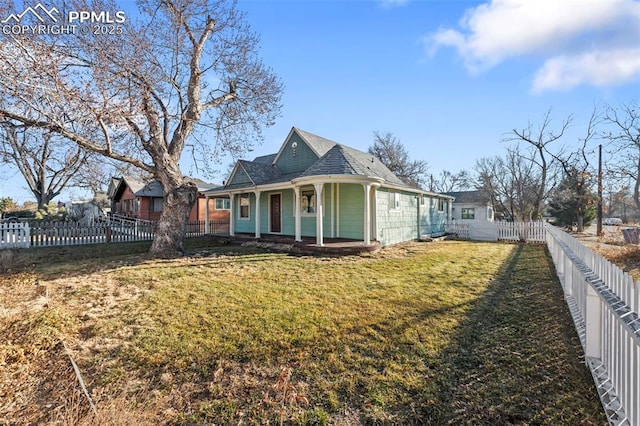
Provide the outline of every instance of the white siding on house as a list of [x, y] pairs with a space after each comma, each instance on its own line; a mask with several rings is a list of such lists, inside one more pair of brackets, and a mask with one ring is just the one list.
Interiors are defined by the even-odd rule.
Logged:
[[[470, 203], [455, 203], [454, 201], [452, 212], [452, 219], [457, 221], [461, 221], [465, 222], [474, 221], [493, 222], [494, 220], [493, 208], [490, 206], [478, 204]], [[474, 219], [463, 219], [462, 214], [464, 209], [474, 209]]]

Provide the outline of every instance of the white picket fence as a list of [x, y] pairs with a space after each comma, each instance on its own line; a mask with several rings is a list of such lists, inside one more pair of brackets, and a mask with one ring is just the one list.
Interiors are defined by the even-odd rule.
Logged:
[[629, 275], [601, 256], [595, 253], [570, 235], [544, 222], [479, 222], [447, 223], [446, 232], [465, 239], [485, 241], [514, 241], [546, 243], [552, 258], [585, 353], [586, 361], [590, 369], [606, 414], [611, 425], [640, 426], [640, 283], [635, 283]]
[[[0, 223], [0, 249], [13, 248], [45, 247], [93, 244], [116, 242], [125, 242], [144, 241], [153, 239], [156, 223], [146, 221], [126, 220], [117, 219], [101, 222], [96, 222], [90, 225], [68, 222]], [[200, 236], [209, 233], [213, 234], [228, 233], [229, 227], [229, 222], [210, 221], [208, 225], [203, 221], [192, 221], [187, 224], [186, 237]]]
[[609, 421], [611, 425], [640, 425], [640, 319], [638, 315], [640, 308], [640, 284], [634, 282], [628, 274], [588, 248], [568, 234], [548, 224], [547, 229], [547, 245], [563, 287], [566, 301], [570, 309], [585, 352], [586, 360], [590, 368]]
[[444, 227], [447, 233], [456, 235], [458, 238], [475, 240], [476, 241], [510, 241], [514, 242], [545, 243], [545, 223], [541, 221], [521, 222], [509, 222], [505, 221], [491, 222], [483, 221], [459, 222], [450, 222]]
[[28, 248], [30, 245], [30, 229], [27, 223], [0, 223], [0, 248]]

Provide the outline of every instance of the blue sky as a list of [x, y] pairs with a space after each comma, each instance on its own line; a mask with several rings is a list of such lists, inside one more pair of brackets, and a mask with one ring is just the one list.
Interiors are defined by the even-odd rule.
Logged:
[[[502, 154], [507, 144], [500, 141], [512, 129], [538, 123], [549, 108], [556, 125], [570, 114], [574, 115], [574, 127], [563, 142], [568, 146], [577, 140], [596, 103], [620, 104], [640, 97], [640, 0], [505, 0], [495, 1], [362, 0], [358, 1], [334, 0], [302, 1], [238, 0], [238, 7], [245, 12], [253, 30], [261, 35], [261, 55], [265, 63], [273, 68], [285, 85], [282, 115], [275, 125], [265, 131], [265, 140], [244, 156], [248, 159], [277, 151], [292, 125], [364, 151], [372, 144], [374, 131], [390, 132], [399, 138], [413, 158], [427, 160], [434, 175], [443, 170], [471, 169], [478, 158]], [[29, 198], [20, 179], [15, 177], [0, 184], [0, 196], [10, 195], [21, 201]], [[184, 173], [193, 172], [185, 160]]]

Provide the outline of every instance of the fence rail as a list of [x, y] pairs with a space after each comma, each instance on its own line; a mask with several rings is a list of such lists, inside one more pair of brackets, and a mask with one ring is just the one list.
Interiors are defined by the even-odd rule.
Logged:
[[[54, 222], [8, 223], [0, 224], [0, 249], [12, 248], [47, 247], [106, 243], [113, 242], [129, 242], [150, 240], [154, 237], [156, 225], [153, 221], [117, 220], [106, 220], [89, 225], [73, 222]], [[189, 221], [187, 225], [186, 237], [192, 237], [201, 236], [207, 234], [229, 233], [229, 223], [225, 221], [209, 221], [208, 226], [205, 221]]]
[[595, 381], [604, 408], [610, 423], [614, 425], [640, 425], [640, 319], [638, 315], [640, 307], [640, 286], [625, 272], [588, 248], [565, 232], [547, 225], [547, 244], [562, 286], [585, 352], [586, 359]]
[[447, 233], [454, 234], [460, 238], [483, 241], [507, 241], [537, 243], [545, 243], [545, 223], [541, 221], [521, 222], [509, 222], [505, 221], [493, 222], [474, 221], [470, 222], [450, 222], [444, 227]]
[[518, 241], [534, 243], [546, 243], [546, 236], [545, 223], [542, 221], [518, 222], [513, 222], [502, 221], [496, 222], [497, 234], [497, 239], [504, 241]]

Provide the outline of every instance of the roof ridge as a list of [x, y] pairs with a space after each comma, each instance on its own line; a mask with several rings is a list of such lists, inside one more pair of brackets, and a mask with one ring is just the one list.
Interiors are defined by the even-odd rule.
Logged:
[[[366, 168], [366, 169], [370, 170], [375, 174], [371, 168], [368, 164], [363, 164], [363, 162], [358, 158], [351, 153], [348, 154], [353, 157], [355, 161], [359, 163], [361, 166]], [[346, 152], [350, 151], [349, 150], [357, 152], [359, 154], [370, 155], [367, 153], [345, 145], [340, 145], [344, 148], [346, 148]], [[371, 162], [373, 165], [375, 160]], [[373, 160], [374, 159], [376, 157], [372, 156]]]

